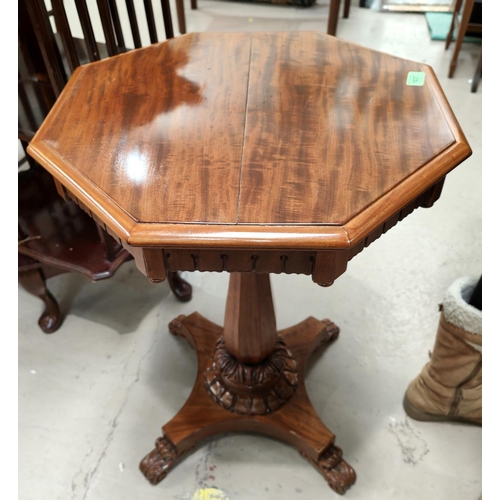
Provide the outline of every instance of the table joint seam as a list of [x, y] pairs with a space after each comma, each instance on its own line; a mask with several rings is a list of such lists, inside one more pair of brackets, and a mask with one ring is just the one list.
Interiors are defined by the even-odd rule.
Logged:
[[243, 136], [241, 157], [240, 162], [240, 171], [238, 191], [237, 207], [236, 218], [236, 225], [239, 221], [239, 215], [241, 194], [241, 190], [243, 171], [243, 163], [245, 147], [246, 135], [246, 129], [248, 114], [249, 93], [250, 79], [251, 68], [252, 54], [253, 38], [253, 34], [251, 34], [250, 42], [249, 55], [248, 75], [246, 96], [246, 100], [244, 118]]

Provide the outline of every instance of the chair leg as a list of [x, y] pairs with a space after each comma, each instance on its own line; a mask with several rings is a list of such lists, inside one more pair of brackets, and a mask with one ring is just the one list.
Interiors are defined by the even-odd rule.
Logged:
[[329, 17], [328, 19], [327, 34], [332, 36], [336, 36], [336, 30], [338, 22], [339, 11], [340, 7], [340, 0], [330, 0]]
[[456, 67], [459, 54], [461, 47], [470, 19], [473, 10], [474, 4], [474, 0], [466, 0], [462, 14], [462, 18], [459, 29], [452, 58], [449, 69], [448, 76], [450, 78], [452, 78]]
[[196, 10], [198, 8], [197, 5], [197, 0], [191, 0], [191, 8], [192, 10]]
[[178, 300], [185, 302], [189, 301], [192, 297], [192, 287], [188, 282], [181, 278], [178, 272], [172, 272], [168, 271], [167, 277], [171, 290]]
[[24, 151], [26, 160], [31, 168], [36, 169], [42, 169], [42, 167], [28, 154], [27, 153], [28, 142], [21, 140], [20, 140], [22, 147]]
[[462, 1], [463, 0], [457, 0], [455, 6], [449, 31], [446, 40], [445, 46], [445, 50], [447, 50], [453, 40], [453, 36], [455, 29], [457, 17], [461, 7]]
[[482, 50], [481, 53], [479, 57], [479, 59], [475, 72], [473, 79], [471, 90], [472, 93], [476, 93], [478, 85], [482, 77]]
[[343, 18], [348, 18], [349, 16], [350, 4], [350, 0], [344, 0], [344, 7], [343, 14]]
[[45, 308], [38, 321], [40, 328], [46, 333], [54, 333], [61, 325], [63, 320], [57, 301], [47, 288], [45, 277], [40, 269], [33, 269], [35, 270], [24, 271], [19, 273], [19, 282], [24, 289], [29, 293], [40, 298], [45, 303]]
[[179, 30], [181, 34], [186, 34], [186, 28], [185, 13], [183, 0], [176, 0], [176, 4], [177, 14], [178, 20]]

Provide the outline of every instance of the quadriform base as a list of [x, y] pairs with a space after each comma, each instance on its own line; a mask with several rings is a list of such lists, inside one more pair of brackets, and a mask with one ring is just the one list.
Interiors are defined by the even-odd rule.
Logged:
[[[153, 485], [162, 481], [174, 465], [201, 441], [215, 434], [236, 431], [252, 431], [279, 438], [295, 446], [304, 457], [310, 461], [325, 478], [332, 489], [341, 495], [355, 482], [356, 476], [351, 466], [342, 459], [342, 450], [335, 445], [335, 435], [324, 426], [309, 401], [304, 383], [306, 362], [312, 352], [339, 337], [339, 328], [329, 320], [320, 321], [311, 317], [297, 325], [277, 332], [274, 350], [259, 363], [242, 363], [226, 348], [228, 309], [235, 303], [234, 295], [240, 295], [233, 282], [241, 278], [269, 284], [269, 275], [254, 275], [248, 278], [244, 275], [232, 275], [224, 328], [213, 323], [197, 313], [176, 318], [169, 325], [171, 333], [185, 338], [198, 354], [198, 373], [191, 395], [178, 414], [163, 427], [163, 436], [157, 439], [155, 447], [140, 463], [140, 469]], [[247, 290], [253, 286], [247, 283]]]

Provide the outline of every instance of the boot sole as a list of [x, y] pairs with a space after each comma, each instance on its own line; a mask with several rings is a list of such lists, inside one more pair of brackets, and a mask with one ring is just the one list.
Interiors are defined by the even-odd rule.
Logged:
[[477, 421], [463, 417], [458, 416], [454, 416], [433, 414], [427, 413], [419, 410], [410, 403], [405, 392], [403, 403], [403, 407], [408, 416], [415, 420], [421, 421], [440, 422], [454, 422], [470, 424], [480, 426], [482, 426], [482, 422]]

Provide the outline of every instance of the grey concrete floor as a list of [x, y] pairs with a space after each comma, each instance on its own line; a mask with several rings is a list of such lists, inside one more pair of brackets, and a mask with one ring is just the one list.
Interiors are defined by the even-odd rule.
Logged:
[[[326, 425], [337, 435], [337, 442], [359, 477], [345, 498], [374, 500], [378, 499], [477, 500], [481, 493], [481, 429], [462, 425], [415, 422], [405, 416], [401, 403], [407, 384], [419, 372], [432, 349], [439, 315], [437, 306], [445, 290], [457, 277], [481, 274], [481, 86], [475, 95], [469, 91], [480, 47], [464, 43], [454, 79], [446, 77], [451, 54], [441, 42], [430, 41], [424, 15], [382, 13], [353, 6], [349, 20], [339, 19], [338, 37], [372, 48], [432, 65], [472, 147], [474, 155], [448, 176], [441, 199], [429, 210], [419, 209], [350, 262], [347, 272], [330, 288], [319, 288], [306, 276], [271, 276], [279, 329], [290, 326], [310, 315], [334, 320], [341, 328], [340, 339], [315, 358], [306, 378], [310, 399]], [[19, 288], [19, 499], [32, 500], [252, 499], [335, 498], [324, 479], [291, 447], [271, 438], [244, 434], [229, 434], [211, 439], [180, 463], [161, 484], [152, 488], [137, 469], [140, 459], [151, 450], [163, 424], [181, 408], [191, 389], [196, 370], [195, 354], [184, 341], [168, 334], [167, 325], [175, 316], [198, 311], [214, 322], [222, 323], [228, 280], [228, 274], [184, 273], [194, 288], [193, 300], [185, 305], [176, 301], [165, 284], [151, 285], [130, 262], [123, 266], [113, 279], [95, 284], [71, 273], [48, 281], [67, 316], [62, 328], [54, 335], [44, 335], [36, 326], [42, 303]], [[292, 7], [199, 0], [199, 11], [191, 11], [186, 1], [188, 31], [326, 30], [328, 0], [321, 0], [309, 10]]]

